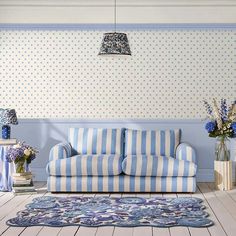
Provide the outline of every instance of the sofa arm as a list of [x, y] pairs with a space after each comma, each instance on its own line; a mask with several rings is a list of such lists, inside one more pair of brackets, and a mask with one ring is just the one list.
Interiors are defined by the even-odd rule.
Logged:
[[181, 143], [177, 146], [176, 153], [176, 159], [190, 161], [196, 163], [196, 153], [195, 151], [189, 144], [185, 143]]
[[51, 148], [49, 156], [49, 161], [53, 161], [55, 160], [62, 159], [66, 158], [71, 157], [71, 147], [69, 143], [60, 143]]

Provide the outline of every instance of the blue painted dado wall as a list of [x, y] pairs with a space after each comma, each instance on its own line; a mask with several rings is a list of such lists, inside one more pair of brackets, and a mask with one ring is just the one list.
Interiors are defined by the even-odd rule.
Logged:
[[[181, 142], [187, 142], [193, 146], [197, 150], [198, 173], [198, 181], [213, 181], [213, 172], [214, 150], [215, 139], [209, 138], [204, 128], [204, 122], [195, 119], [181, 120], [157, 120], [131, 119], [109, 120], [78, 120], [80, 119], [72, 120], [40, 119], [21, 119], [18, 126], [13, 126], [13, 136], [18, 138], [19, 140], [23, 140], [38, 148], [40, 152], [36, 160], [32, 164], [32, 169], [36, 176], [36, 179], [45, 181], [46, 177], [45, 167], [47, 163], [49, 152], [51, 147], [59, 142], [67, 140], [67, 132], [69, 127], [123, 127], [139, 129], [165, 129], [180, 128], [182, 131]], [[235, 157], [236, 144], [232, 142], [232, 158], [233, 156], [233, 151]]]

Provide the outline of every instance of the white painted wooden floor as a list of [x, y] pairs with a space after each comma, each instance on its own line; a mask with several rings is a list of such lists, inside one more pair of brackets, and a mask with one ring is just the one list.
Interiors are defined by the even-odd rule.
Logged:
[[[204, 200], [203, 204], [207, 207], [206, 211], [210, 214], [210, 218], [215, 222], [214, 226], [207, 228], [176, 227], [168, 228], [144, 227], [129, 228], [115, 227], [102, 227], [94, 228], [70, 226], [68, 227], [42, 227], [38, 226], [32, 227], [9, 227], [5, 224], [6, 220], [15, 216], [17, 211], [24, 209], [25, 205], [31, 202], [34, 197], [45, 195], [52, 195], [46, 192], [46, 187], [45, 183], [37, 182], [36, 186], [38, 190], [38, 195], [26, 195], [14, 197], [12, 193], [0, 192], [0, 235], [9, 236], [14, 236], [18, 235], [25, 236], [70, 236], [74, 235], [79, 236], [236, 236], [236, 186], [232, 191], [223, 192], [214, 190], [212, 183], [199, 183], [197, 192], [193, 194], [136, 194], [136, 196], [142, 196], [146, 197], [155, 196], [167, 196], [171, 197], [186, 196], [191, 196], [198, 197]], [[135, 196], [135, 194], [110, 194], [113, 196]], [[97, 196], [101, 194], [75, 194], [78, 196], [84, 195], [88, 196]], [[54, 196], [64, 196], [69, 194], [54, 194]], [[103, 194], [104, 195], [109, 196], [109, 194]]]

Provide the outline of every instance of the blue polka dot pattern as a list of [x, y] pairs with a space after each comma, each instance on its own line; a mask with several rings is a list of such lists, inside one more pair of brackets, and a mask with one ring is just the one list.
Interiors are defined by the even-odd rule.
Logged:
[[70, 30], [24, 30], [0, 30], [0, 92], [1, 96], [0, 107], [10, 107], [16, 109], [18, 117], [23, 118], [199, 118], [205, 115], [202, 99], [210, 100], [214, 97], [219, 99], [224, 98], [231, 100], [235, 97], [236, 90], [235, 73], [235, 62], [236, 34], [234, 29], [195, 29], [189, 30], [179, 29], [173, 30], [160, 30], [126, 31], [132, 52], [132, 57], [99, 57], [98, 54], [104, 32], [93, 30], [88, 31]]

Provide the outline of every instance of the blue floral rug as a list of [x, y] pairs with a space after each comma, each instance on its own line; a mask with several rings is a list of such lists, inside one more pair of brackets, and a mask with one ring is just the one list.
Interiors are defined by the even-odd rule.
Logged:
[[46, 196], [33, 199], [32, 203], [26, 205], [26, 209], [17, 213], [17, 217], [11, 219], [6, 222], [10, 226], [50, 226], [59, 227], [64, 226], [79, 225], [91, 227], [106, 226], [118, 226], [127, 227], [146, 226], [163, 227], [180, 226], [203, 227], [207, 227], [213, 225], [213, 222], [207, 218], [208, 214], [202, 209], [206, 208], [201, 204], [202, 200], [197, 198], [184, 197], [176, 198], [164, 198], [156, 197], [152, 198], [130, 197], [117, 198], [105, 197], [57, 197]]

